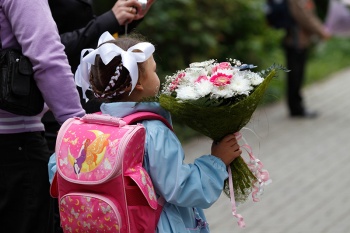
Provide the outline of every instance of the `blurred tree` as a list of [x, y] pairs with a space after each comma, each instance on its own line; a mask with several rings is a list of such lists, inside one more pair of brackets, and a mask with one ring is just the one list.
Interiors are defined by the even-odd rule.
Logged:
[[157, 53], [160, 59], [158, 62], [164, 72], [175, 71], [186, 66], [191, 62], [215, 58], [219, 60], [224, 60], [228, 57], [236, 58], [248, 63], [261, 64], [266, 53], [279, 46], [278, 44], [280, 33], [273, 31], [267, 27], [262, 9], [263, 5], [261, 1], [257, 0], [219, 0], [215, 1], [197, 0], [190, 1], [186, 0], [164, 0], [156, 2], [142, 24], [136, 29], [157, 45]]
[[[264, 1], [258, 0], [218, 0], [214, 1], [202, 0], [162, 0], [155, 3], [146, 17], [136, 30], [145, 36], [157, 46], [157, 60], [161, 73], [169, 73], [185, 67], [191, 62], [215, 58], [219, 60], [224, 60], [228, 57], [236, 58], [247, 63], [253, 63], [264, 67], [274, 61], [276, 61], [273, 55], [275, 51], [280, 49], [280, 39], [283, 35], [283, 31], [277, 31], [270, 28], [266, 25], [263, 11], [264, 5]], [[93, 0], [96, 13], [97, 15], [111, 8], [116, 0]], [[323, 18], [326, 13], [329, 0], [318, 0], [317, 5], [319, 13]]]

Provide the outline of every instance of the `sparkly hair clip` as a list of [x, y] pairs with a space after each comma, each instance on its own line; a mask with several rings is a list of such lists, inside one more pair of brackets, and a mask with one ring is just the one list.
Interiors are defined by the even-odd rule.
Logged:
[[116, 83], [120, 76], [120, 73], [122, 69], [122, 62], [120, 65], [116, 67], [115, 75], [111, 77], [111, 79], [108, 84], [104, 91], [105, 92], [109, 91], [110, 89], [114, 87]]

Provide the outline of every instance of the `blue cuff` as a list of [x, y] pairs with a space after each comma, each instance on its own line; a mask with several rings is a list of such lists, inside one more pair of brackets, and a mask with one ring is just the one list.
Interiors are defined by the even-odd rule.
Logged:
[[222, 170], [220, 171], [225, 171], [227, 170], [226, 167], [225, 163], [219, 158], [215, 156], [211, 155], [208, 155], [210, 160], [213, 164], [213, 166], [217, 169]]
[[56, 164], [56, 155], [57, 154], [53, 153], [49, 160], [48, 164], [48, 168], [49, 180], [50, 184], [52, 184], [52, 181], [56, 172], [57, 169]]

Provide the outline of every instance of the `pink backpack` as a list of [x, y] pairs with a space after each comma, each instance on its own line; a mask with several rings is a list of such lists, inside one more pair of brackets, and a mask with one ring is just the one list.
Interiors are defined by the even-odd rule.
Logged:
[[63, 124], [58, 134], [56, 146], [56, 152], [57, 172], [51, 187], [51, 196], [59, 198], [59, 205], [61, 224], [64, 232], [94, 233], [103, 232], [144, 233], [155, 232], [162, 208], [162, 204], [157, 199], [152, 182], [147, 172], [142, 166], [144, 154], [145, 136], [145, 129], [142, 124], [131, 125], [138, 121], [149, 119], [162, 120], [171, 130], [171, 125], [158, 114], [147, 112], [139, 112], [123, 118], [116, 118], [108, 115], [96, 114], [88, 114], [82, 118], [71, 118]]

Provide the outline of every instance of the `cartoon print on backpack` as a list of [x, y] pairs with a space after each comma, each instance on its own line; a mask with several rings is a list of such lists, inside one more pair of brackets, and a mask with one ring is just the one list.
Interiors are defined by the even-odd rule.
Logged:
[[[71, 143], [70, 134], [67, 130], [63, 136], [63, 140], [60, 145], [60, 159], [63, 161], [68, 161], [68, 163], [62, 163], [58, 164], [60, 169], [65, 176], [69, 178], [82, 180], [101, 179], [109, 174], [113, 166], [116, 162], [115, 151], [118, 146], [118, 139], [111, 137], [111, 132], [94, 128], [91, 125], [89, 129], [83, 129], [78, 125], [74, 125], [75, 135], [76, 139], [78, 139], [76, 143]], [[119, 170], [121, 168], [117, 165]]]
[[114, 213], [118, 211], [112, 211], [112, 207], [105, 202], [97, 198], [93, 197], [84, 197], [76, 195], [77, 196], [66, 196], [62, 198], [60, 203], [61, 223], [63, 227], [68, 232], [74, 232], [70, 229], [86, 229], [86, 233], [90, 230], [97, 229], [93, 227], [96, 226], [103, 232], [119, 232], [120, 228], [121, 219], [120, 215]]
[[93, 141], [89, 138], [85, 139], [82, 145], [79, 153], [77, 157], [73, 156], [70, 152], [70, 148], [68, 148], [68, 159], [74, 168], [74, 172], [79, 176], [80, 173], [89, 172], [95, 169], [103, 160], [108, 142], [107, 140], [110, 135], [108, 134], [104, 134], [100, 131], [96, 131], [90, 130], [97, 136]]

